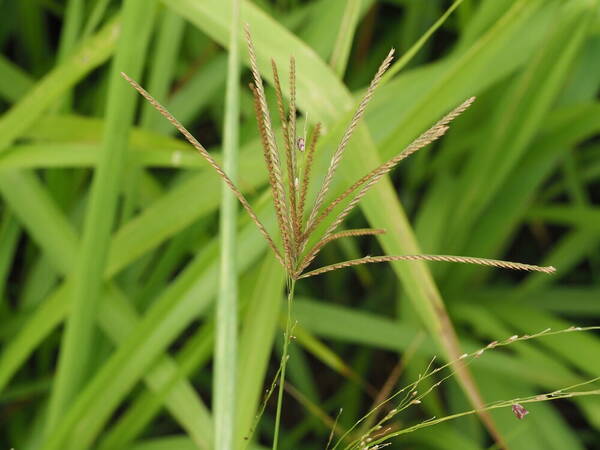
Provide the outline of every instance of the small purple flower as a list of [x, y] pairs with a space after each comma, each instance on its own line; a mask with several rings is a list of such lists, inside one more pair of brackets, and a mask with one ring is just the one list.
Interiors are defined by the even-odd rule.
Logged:
[[297, 146], [299, 150], [299, 151], [304, 152], [305, 148], [305, 142], [304, 138], [300, 137], [297, 140]]
[[516, 417], [520, 420], [521, 420], [530, 412], [521, 405], [517, 403], [516, 403], [512, 405], [512, 410]]

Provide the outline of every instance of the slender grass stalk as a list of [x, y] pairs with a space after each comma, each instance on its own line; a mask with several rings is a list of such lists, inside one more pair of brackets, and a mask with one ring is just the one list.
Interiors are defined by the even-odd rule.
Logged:
[[[346, 431], [339, 439], [332, 449], [333, 450], [341, 446], [343, 441], [349, 437], [359, 425], [372, 418], [380, 412], [382, 408], [400, 397], [398, 404], [373, 426], [369, 427], [367, 431], [342, 449], [346, 450], [366, 447], [356, 447], [369, 438], [369, 449], [382, 448], [375, 445], [392, 437], [411, 432], [417, 429], [469, 414], [479, 414], [478, 410], [476, 409], [454, 415], [445, 416], [435, 420], [431, 419], [410, 427], [403, 428], [399, 431], [383, 430], [383, 425], [394, 417], [412, 406], [420, 404], [422, 399], [449, 379], [458, 375], [457, 363], [466, 366], [480, 358], [489, 351], [508, 346], [521, 342], [550, 336], [598, 330], [598, 326], [582, 327], [571, 327], [555, 331], [549, 328], [531, 335], [515, 335], [499, 341], [494, 341], [483, 347], [470, 353], [462, 354], [457, 360], [451, 361], [434, 368], [435, 358], [431, 360], [423, 373], [419, 375], [418, 379], [402, 388], [384, 400], [380, 402]], [[524, 403], [535, 401], [543, 401], [568, 397], [574, 392], [567, 392], [581, 386], [597, 382], [600, 376], [577, 384], [545, 394], [484, 404], [481, 408], [486, 411], [496, 408], [509, 406], [517, 402]], [[424, 380], [432, 378], [438, 374], [441, 374], [440, 379], [423, 392], [419, 391], [420, 385]], [[581, 392], [579, 395], [597, 395], [599, 390]], [[443, 371], [450, 371], [446, 374], [442, 374]]]
[[275, 450], [278, 448], [281, 414], [283, 399], [287, 361], [289, 357], [289, 342], [291, 338], [292, 322], [292, 307], [296, 280], [289, 278], [288, 283], [287, 310], [286, 329], [285, 327], [281, 367], [279, 378], [279, 387], [278, 391], [276, 415], [272, 449]]
[[540, 402], [551, 401], [569, 398], [593, 396], [600, 395], [600, 389], [592, 389], [584, 391], [572, 391], [573, 388], [597, 382], [600, 378], [596, 378], [582, 383], [564, 388], [563, 390], [569, 392], [560, 392], [534, 395], [527, 397], [511, 399], [511, 400], [495, 402], [484, 406], [482, 410], [470, 410], [424, 421], [416, 425], [388, 434], [370, 442], [371, 449], [383, 448], [386, 444], [380, 445], [385, 441], [391, 438], [410, 433], [422, 428], [435, 425], [462, 417], [478, 414], [482, 411], [490, 411], [501, 408], [507, 408], [517, 404], [539, 403]]
[[[214, 408], [215, 450], [230, 450], [234, 448], [236, 403], [237, 361], [237, 342], [238, 298], [236, 258], [237, 198], [224, 183], [222, 187], [222, 202], [220, 214], [220, 274], [219, 293], [216, 309], [216, 333], [214, 357], [215, 366], [213, 384]], [[231, 0], [232, 12], [230, 26], [230, 44], [229, 49], [224, 130], [224, 169], [234, 183], [236, 179], [238, 162], [239, 120], [239, 101], [240, 59], [238, 42], [240, 15], [239, 0]]]

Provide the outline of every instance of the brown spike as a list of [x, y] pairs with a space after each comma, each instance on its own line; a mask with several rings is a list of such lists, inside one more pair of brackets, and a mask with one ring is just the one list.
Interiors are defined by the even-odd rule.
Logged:
[[515, 270], [534, 271], [548, 273], [553, 273], [556, 269], [552, 266], [543, 267], [506, 261], [480, 258], [443, 255], [401, 255], [397, 256], [377, 256], [375, 257], [369, 256], [330, 265], [308, 272], [298, 277], [298, 279], [310, 277], [338, 269], [362, 264], [398, 261], [425, 261], [448, 262], [462, 263], [483, 265]]
[[282, 127], [284, 138], [284, 143], [287, 151], [290, 152], [289, 148], [290, 142], [286, 117], [285, 108], [279, 76], [277, 66], [274, 60], [275, 59], [271, 59], [272, 70], [274, 78], [274, 84], [276, 95], [280, 120]]
[[[271, 187], [274, 207], [278, 224], [280, 229], [285, 226], [284, 223], [284, 218], [285, 211], [282, 200], [279, 198], [278, 191], [276, 187], [276, 180], [273, 168], [273, 163], [271, 159], [269, 150], [268, 139], [264, 125], [260, 102], [256, 88], [253, 83], [250, 83], [250, 88], [253, 94], [254, 104], [258, 127], [263, 149], [263, 154], [269, 177], [269, 182]], [[287, 257], [285, 265], [290, 273], [292, 270], [292, 265], [290, 260]], [[284, 239], [284, 247], [286, 255], [291, 254], [290, 249], [285, 249], [286, 242]]]
[[288, 175], [288, 191], [290, 200], [292, 239], [291, 245], [295, 251], [300, 230], [297, 217], [296, 197], [294, 181], [295, 181], [294, 172], [294, 163], [295, 149], [291, 143], [291, 139], [289, 134], [290, 128], [288, 125], [285, 113], [285, 109], [278, 71], [275, 61], [272, 59], [271, 61], [274, 79], [274, 83], [280, 120], [282, 125], [283, 134], [286, 153], [286, 159]]
[[285, 265], [280, 253], [271, 237], [262, 223], [258, 218], [251, 206], [242, 193], [207, 151], [179, 121], [161, 104], [155, 99], [134, 80], [124, 73], [120, 72], [124, 79], [133, 87], [164, 117], [176, 128], [201, 155], [218, 174], [238, 199], [270, 246], [278, 260]]
[[274, 175], [276, 192], [284, 212], [280, 226], [280, 231], [286, 252], [286, 256], [291, 267], [294, 257], [292, 253], [293, 249], [290, 243], [292, 237], [291, 226], [291, 222], [289, 217], [287, 203], [281, 170], [281, 165], [276, 140], [273, 131], [262, 80], [258, 69], [255, 50], [248, 25], [246, 23], [245, 30], [251, 69], [260, 106], [260, 110], [267, 139], [268, 147], [272, 164], [271, 169]]
[[432, 127], [422, 134], [399, 154], [378, 167], [357, 181], [327, 206], [321, 213], [311, 226], [306, 229], [303, 236], [303, 240], [306, 241], [310, 235], [323, 220], [346, 198], [362, 185], [365, 185], [357, 195], [338, 216], [330, 228], [325, 234], [325, 237], [334, 230], [340, 224], [372, 186], [376, 184], [384, 175], [388, 173], [398, 164], [403, 160], [407, 158], [417, 151], [435, 141], [445, 134], [448, 129], [448, 124], [468, 108], [474, 101], [476, 97], [471, 97], [452, 110]]
[[320, 136], [321, 124], [317, 123], [314, 127], [306, 156], [306, 161], [300, 193], [299, 206], [299, 211], [298, 215], [301, 222], [303, 220], [305, 208], [306, 197], [310, 180], [316, 147], [317, 142]]
[[338, 147], [331, 160], [328, 170], [309, 217], [307, 224], [307, 228], [311, 228], [312, 224], [316, 219], [319, 211], [323, 203], [336, 171], [341, 161], [349, 140], [363, 115], [368, 104], [372, 98], [375, 91], [383, 75], [389, 66], [393, 58], [394, 50], [392, 49], [384, 60], [380, 66], [367, 91], [353, 117]]
[[296, 102], [296, 70], [295, 59], [292, 55], [290, 58], [290, 70], [289, 77], [290, 97], [289, 120], [290, 125], [289, 132], [289, 141], [291, 163], [290, 186], [290, 194], [291, 200], [290, 204], [292, 212], [292, 219], [295, 235], [296, 248], [298, 248], [301, 234], [301, 216], [298, 215], [298, 170], [296, 153], [297, 137], [297, 120], [296, 115], [297, 111]]
[[335, 220], [338, 225], [348, 214], [369, 189], [373, 185], [403, 160], [407, 158], [417, 151], [435, 141], [444, 135], [448, 129], [448, 124], [458, 117], [475, 101], [475, 97], [470, 97], [443, 117], [434, 125], [428, 130], [422, 134], [400, 153], [391, 159], [367, 174], [357, 181], [334, 200], [325, 208], [311, 226], [306, 229], [302, 238], [305, 241], [316, 228], [340, 203], [357, 189], [365, 183], [369, 183], [367, 187], [362, 194], [358, 194], [358, 200], [352, 200], [352, 206], [348, 205], [347, 209]]
[[313, 223], [312, 227], [307, 229], [303, 237], [307, 238], [316, 228], [340, 203], [357, 189], [362, 186], [364, 186], [359, 192], [337, 217], [326, 233], [334, 231], [357, 205], [362, 198], [383, 176], [391, 171], [398, 163], [407, 158], [418, 150], [424, 147], [438, 139], [447, 131], [448, 127], [443, 126], [436, 128], [432, 128], [418, 138], [401, 153], [375, 169], [357, 181], [327, 206]]

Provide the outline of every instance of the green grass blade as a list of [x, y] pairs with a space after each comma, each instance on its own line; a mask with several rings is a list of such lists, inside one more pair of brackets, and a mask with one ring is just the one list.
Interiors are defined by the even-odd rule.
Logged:
[[[197, 372], [203, 365], [207, 363], [212, 353], [214, 338], [214, 324], [208, 324], [200, 329], [195, 335], [187, 341], [184, 347], [176, 356], [177, 370], [171, 371], [156, 384], [152, 390], [148, 390], [137, 396], [134, 402], [111, 429], [104, 433], [98, 446], [98, 450], [110, 450], [130, 448], [135, 438], [146, 429], [151, 421], [162, 410], [164, 403], [168, 404], [170, 398], [178, 391], [182, 394], [188, 395], [177, 386], [193, 372]], [[205, 415], [191, 415], [184, 413], [187, 433], [198, 447], [208, 448], [208, 437], [212, 429], [212, 418]], [[177, 407], [181, 410], [185, 403], [189, 403], [188, 399], [182, 398]]]
[[104, 27], [95, 35], [81, 45], [68, 60], [54, 68], [41, 80], [32, 87], [24, 97], [6, 113], [0, 118], [0, 153], [4, 150], [33, 125], [43, 112], [64, 93], [67, 89], [86, 75], [92, 70], [107, 60], [112, 53], [120, 33], [121, 22], [116, 17]]
[[82, 35], [85, 39], [94, 32], [101, 21], [105, 13], [108, 6], [110, 0], [96, 0], [83, 29]]
[[[543, 133], [540, 129], [540, 135], [531, 145], [529, 152], [507, 182], [501, 193], [495, 199], [491, 208], [488, 208], [477, 225], [478, 232], [473, 234], [465, 249], [465, 254], [496, 255], [501, 250], [519, 222], [527, 213], [536, 189], [549, 176], [560, 161], [561, 154], [580, 141], [592, 136], [600, 131], [599, 108], [584, 104], [583, 107], [560, 109], [548, 117], [545, 123]], [[464, 270], [451, 270], [447, 287], [464, 286], [475, 272], [470, 269]], [[557, 261], [559, 268], [563, 263]], [[482, 276], [486, 271], [478, 273]]]
[[[185, 125], [191, 122], [201, 112], [208, 108], [218, 94], [224, 90], [225, 83], [225, 79], [222, 75], [227, 69], [227, 58], [223, 55], [218, 55], [209, 61], [189, 80], [178, 90], [174, 93], [167, 105], [172, 114], [177, 117], [179, 121]], [[174, 127], [163, 119], [156, 123], [156, 131], [165, 134], [176, 134]]]
[[591, 206], [552, 206], [540, 206], [531, 208], [527, 213], [527, 218], [531, 220], [542, 221], [552, 224], [571, 226], [581, 229], [597, 229], [600, 222], [600, 208]]
[[0, 55], [0, 96], [6, 100], [12, 102], [16, 101], [26, 94], [26, 93], [34, 84], [33, 80], [19, 67], [15, 65], [3, 55]]
[[[69, 0], [66, 7], [63, 25], [61, 32], [57, 58], [58, 63], [64, 62], [72, 53], [76, 46], [81, 31], [84, 15], [84, 8], [85, 4], [83, 0]], [[62, 105], [65, 110], [69, 109], [72, 99], [70, 94], [68, 97], [63, 99]]]
[[[237, 384], [237, 350], [238, 294], [236, 260], [236, 232], [238, 201], [228, 187], [223, 184], [220, 217], [220, 258], [219, 293], [216, 308], [216, 329], [214, 359], [213, 395], [214, 400], [215, 450], [232, 450], [235, 445], [236, 388]], [[235, 183], [237, 182], [239, 142], [240, 54], [239, 42], [240, 14], [239, 0], [231, 0], [229, 49], [223, 141], [223, 169]]]
[[361, 5], [361, 0], [348, 0], [346, 4], [339, 29], [337, 39], [336, 39], [329, 63], [336, 74], [343, 80], [345, 73], [358, 21], [360, 17]]
[[137, 97], [121, 79], [120, 72], [124, 71], [135, 77], [139, 76], [152, 27], [155, 3], [138, 0], [132, 0], [125, 3], [123, 13], [123, 34], [120, 39], [111, 71], [111, 78], [107, 108], [107, 118], [102, 155], [97, 167], [91, 188], [91, 195], [86, 216], [78, 261], [72, 273], [71, 307], [63, 338], [56, 377], [50, 402], [47, 428], [48, 432], [54, 429], [83, 385], [90, 369], [95, 318], [112, 226], [116, 211], [120, 175], [124, 164], [129, 128], [132, 121]]
[[382, 80], [382, 84], [384, 84], [390, 80], [408, 64], [419, 52], [425, 45], [433, 35], [447, 20], [450, 16], [463, 2], [463, 0], [455, 0], [452, 4], [436, 21], [432, 26], [428, 28], [410, 48], [405, 52], [402, 55], [397, 61], [395, 61], [387, 72]]
[[11, 265], [15, 257], [15, 253], [21, 232], [19, 224], [15, 216], [9, 208], [5, 208], [2, 215], [2, 219], [0, 223], [0, 317], [8, 308], [8, 292], [6, 292], [6, 288]]
[[33, 173], [26, 171], [4, 171], [0, 176], [0, 191], [6, 202], [10, 205], [20, 221], [26, 226], [30, 224], [45, 224], [45, 227], [38, 226], [34, 228], [28, 228], [28, 232], [35, 242], [41, 245], [54, 266], [64, 273], [69, 273], [75, 262], [77, 241], [77, 237], [66, 217], [55, 206], [53, 200]]
[[[281, 413], [280, 448], [323, 448], [329, 430], [310, 410], [333, 418], [341, 406], [340, 427], [347, 430], [367, 409], [387, 376], [399, 387], [417, 379], [434, 356], [446, 361], [511, 335], [594, 323], [600, 313], [596, 250], [600, 244], [595, 196], [600, 174], [600, 106], [598, 102], [600, 33], [596, 0], [384, 0], [259, 0], [241, 3], [242, 22], [249, 22], [256, 37], [258, 62], [269, 85], [271, 57], [281, 66], [293, 55], [298, 67], [298, 111], [303, 119], [324, 124], [308, 199], [313, 198], [369, 76], [390, 47], [402, 49], [351, 141], [330, 194], [336, 197], [355, 179], [398, 152], [402, 146], [463, 99], [476, 94], [477, 100], [441, 141], [405, 163], [368, 196], [346, 224], [348, 228], [385, 227], [386, 236], [333, 243], [319, 255], [312, 269], [354, 256], [404, 253], [459, 254], [555, 265], [560, 271], [552, 276], [508, 272], [473, 266], [408, 264], [357, 266], [362, 272], [341, 271], [299, 283], [293, 337], [286, 377], [293, 390]], [[0, 434], [14, 449], [61, 450], [123, 450], [131, 448], [214, 448], [215, 423], [202, 398], [216, 411], [215, 334], [220, 265], [219, 216], [223, 183], [166, 120], [141, 101], [139, 128], [126, 121], [129, 137], [122, 147], [129, 172], [114, 180], [119, 193], [118, 219], [106, 240], [92, 326], [97, 337], [90, 361], [91, 374], [48, 432], [47, 415], [64, 325], [70, 316], [72, 278], [80, 257], [83, 220], [89, 210], [91, 177], [103, 158], [110, 121], [104, 108], [112, 84], [110, 67], [100, 65], [112, 55], [124, 30], [122, 6], [136, 1], [27, 0], [23, 3], [0, 1], [8, 18], [0, 29], [0, 102], [4, 109], [0, 118], [0, 290], [7, 298], [0, 306], [0, 399], [9, 413]], [[172, 111], [223, 165], [227, 58], [231, 44], [231, 6], [220, 0], [162, 0], [145, 71], [138, 79]], [[283, 340], [274, 338], [282, 323], [282, 274], [244, 214], [238, 217], [234, 274], [226, 274], [238, 283], [234, 450], [256, 447], [243, 439], [255, 422], [255, 413], [278, 365]], [[596, 374], [597, 337], [573, 333], [516, 344], [506, 351], [487, 351], [467, 364], [485, 402], [560, 389]], [[591, 447], [600, 428], [600, 400], [574, 397], [565, 401], [528, 405], [531, 415], [519, 422], [507, 409], [490, 412], [510, 450], [558, 450]], [[271, 232], [277, 235], [272, 205], [265, 203], [269, 189], [249, 90], [242, 84], [239, 94], [240, 140], [236, 183], [249, 199], [259, 199], [257, 210]], [[422, 402], [397, 418], [401, 427], [473, 408], [479, 401], [467, 372], [437, 388], [434, 380], [420, 384], [419, 393], [434, 389]], [[400, 437], [395, 446], [439, 449], [480, 448], [492, 442], [474, 414]], [[272, 397], [252, 437], [270, 443], [276, 424], [276, 399]], [[85, 29], [66, 56], [59, 58], [60, 37], [83, 19]], [[472, 183], [483, 194], [474, 196], [474, 218], [463, 212], [462, 193]], [[99, 23], [119, 24], [103, 37], [86, 37]], [[350, 12], [358, 12], [358, 24], [351, 33], [339, 34], [350, 18]], [[56, 108], [73, 93], [77, 93], [69, 116]], [[274, 90], [267, 87], [268, 101], [274, 107]]]
[[561, 88], [587, 33], [587, 28], [591, 22], [589, 12], [582, 2], [575, 2], [564, 6], [561, 11], [561, 22], [553, 29], [551, 34], [539, 51], [532, 63], [504, 99], [493, 133], [487, 141], [489, 146], [472, 158], [459, 188], [461, 195], [456, 202], [457, 207], [453, 215], [455, 221], [448, 231], [454, 244], [452, 248], [455, 252], [471, 233], [473, 223], [498, 189], [502, 186], [510, 172], [520, 160]]
[[48, 36], [48, 28], [44, 16], [44, 12], [40, 3], [36, 1], [25, 1], [16, 3], [16, 17], [12, 18], [16, 21], [15, 33], [20, 37], [20, 50], [24, 55], [28, 61], [33, 73], [38, 76], [46, 70], [50, 61], [51, 54]]
[[[160, 357], [149, 369], [143, 378], [150, 391], [159, 397], [154, 400], [167, 408], [171, 414], [200, 448], [207, 450], [211, 448], [211, 434], [212, 420], [209, 412], [187, 377], [189, 359], [196, 363], [196, 357], [205, 355], [210, 340], [202, 329], [194, 338], [190, 339], [182, 351], [183, 357], [179, 362], [166, 355]], [[99, 324], [110, 339], [119, 344], [126, 342], [131, 330], [135, 328], [140, 322], [128, 299], [121, 294], [117, 288], [109, 289], [99, 313]], [[165, 391], [165, 385], [171, 388]]]
[[263, 398], [262, 393], [267, 366], [273, 345], [278, 323], [280, 309], [282, 301], [282, 291], [284, 284], [284, 274], [281, 266], [275, 258], [269, 255], [262, 264], [247, 307], [243, 315], [243, 326], [240, 337], [236, 397], [235, 442], [235, 449], [244, 449], [247, 443], [247, 439], [251, 433], [258, 406]]
[[[59, 271], [65, 273], [76, 260], [76, 241], [75, 232], [52, 204], [52, 200], [46, 197], [40, 183], [33, 178], [19, 174], [0, 187], [4, 196], [10, 203], [18, 207], [16, 211], [27, 228], [48, 254], [57, 254], [53, 259]], [[4, 385], [14, 371], [25, 359], [27, 355], [45, 336], [64, 319], [68, 310], [68, 291], [65, 284], [46, 301], [37, 309], [3, 353], [0, 362], [0, 386]], [[173, 415], [198, 443], [208, 447], [205, 436], [212, 426], [205, 408], [186, 381], [177, 379], [163, 400]], [[131, 308], [130, 303], [114, 286], [105, 296], [100, 308], [99, 323], [106, 334], [117, 343], [124, 340], [138, 320]], [[145, 378], [148, 385], [154, 390], [169, 373], [179, 373], [164, 356], [157, 366], [146, 374]], [[63, 247], [58, 255], [53, 249], [55, 241]]]
[[[150, 66], [150, 72], [146, 88], [158, 101], [168, 105], [171, 111], [176, 114], [166, 100], [176, 67], [176, 62], [179, 52], [185, 23], [181, 17], [166, 9], [162, 14], [156, 38], [156, 43], [152, 53], [152, 60]], [[145, 102], [142, 106], [142, 112], [140, 122], [142, 128], [153, 130], [160, 124], [162, 124], [164, 120], [149, 103]]]
[[[205, 311], [217, 290], [218, 265], [215, 260], [219, 252], [215, 241], [189, 264], [173, 283], [158, 298], [135, 329], [131, 330], [127, 339], [101, 368], [76, 400], [66, 415], [45, 443], [43, 450], [55, 450], [67, 447], [73, 450], [86, 448], [97, 435], [115, 409], [134, 385], [145, 373], [148, 367], [155, 359], [190, 323], [198, 314]], [[258, 232], [251, 223], [243, 228], [240, 238], [237, 257], [239, 271], [244, 270], [262, 254], [266, 246], [262, 241], [257, 243]], [[116, 371], [121, 375], [114, 377]]]

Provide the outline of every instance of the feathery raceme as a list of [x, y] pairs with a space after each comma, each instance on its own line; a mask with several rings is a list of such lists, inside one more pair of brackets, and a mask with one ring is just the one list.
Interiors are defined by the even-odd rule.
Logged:
[[[360, 229], [335, 232], [371, 188], [402, 161], [429, 144], [434, 142], [446, 133], [450, 123], [467, 109], [476, 98], [470, 98], [451, 111], [430, 128], [419, 136], [400, 153], [362, 177], [324, 207], [326, 197], [347, 146], [393, 57], [393, 49], [385, 58], [368, 88], [330, 161], [329, 166], [310, 212], [305, 221], [308, 188], [311, 178], [315, 152], [321, 131], [320, 123], [314, 127], [305, 153], [304, 137], [296, 137], [296, 66], [294, 57], [290, 59], [290, 81], [288, 113], [287, 118], [284, 98], [276, 63], [271, 61], [279, 117], [281, 122], [288, 183], [284, 182], [279, 151], [256, 58], [256, 54], [248, 27], [245, 28], [253, 82], [250, 87], [254, 97], [255, 112], [271, 189], [276, 217], [283, 247], [281, 251], [254, 212], [246, 198], [205, 149], [169, 112], [138, 84], [126, 75], [122, 74], [129, 83], [183, 134], [215, 170], [237, 197], [256, 225], [279, 261], [283, 265], [290, 280], [310, 277], [342, 268], [361, 264], [398, 261], [436, 261], [476, 264], [517, 270], [536, 271], [548, 273], [554, 272], [555, 268], [480, 258], [442, 255], [420, 255], [370, 256], [334, 264], [306, 272], [306, 270], [325, 245], [340, 238], [382, 234], [385, 230], [375, 229]], [[314, 236], [318, 226], [329, 218], [345, 201], [346, 203], [320, 236]], [[296, 151], [304, 152], [304, 166], [299, 167]], [[304, 249], [312, 237], [316, 242], [310, 249]], [[299, 170], [303, 171], [302, 180], [299, 179]]]
[[345, 150], [352, 135], [362, 118], [368, 104], [372, 98], [375, 91], [385, 72], [391, 63], [393, 57], [394, 51], [392, 48], [382, 63], [370, 84], [365, 95], [361, 101], [348, 127], [345, 132], [339, 145], [331, 160], [327, 173], [319, 191], [307, 223], [307, 228], [310, 229], [323, 203], [336, 171], [342, 159]]

